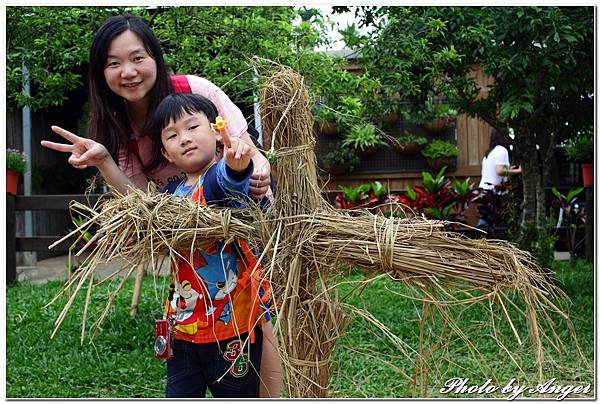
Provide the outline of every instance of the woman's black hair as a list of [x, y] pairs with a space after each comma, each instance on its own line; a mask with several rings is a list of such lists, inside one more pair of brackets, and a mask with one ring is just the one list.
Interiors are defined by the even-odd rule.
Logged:
[[484, 156], [487, 157], [490, 152], [498, 145], [505, 147], [508, 151], [510, 143], [510, 139], [507, 128], [492, 128], [489, 147]]
[[[107, 85], [104, 74], [108, 50], [112, 41], [119, 35], [128, 30], [140, 38], [146, 50], [156, 63], [156, 82], [149, 92], [149, 98], [148, 117], [152, 114], [159, 102], [172, 91], [161, 47], [157, 39], [145, 21], [133, 15], [127, 14], [113, 16], [105, 20], [95, 33], [90, 51], [89, 70], [89, 85], [90, 113], [89, 134], [91, 138], [103, 144], [107, 149], [115, 161], [117, 161], [119, 148], [124, 147], [128, 148], [128, 135], [132, 130], [126, 111], [126, 106], [123, 98], [115, 94]], [[148, 118], [145, 125], [140, 130], [146, 134]]]
[[217, 108], [212, 101], [205, 97], [197, 94], [189, 93], [175, 93], [167, 96], [162, 100], [154, 112], [149, 122], [148, 132], [152, 141], [152, 156], [148, 165], [144, 167], [144, 172], [149, 173], [167, 162], [161, 152], [162, 143], [161, 138], [161, 132], [171, 121], [176, 122], [186, 113], [190, 114], [201, 113], [205, 115], [210, 123], [214, 123], [218, 114]]

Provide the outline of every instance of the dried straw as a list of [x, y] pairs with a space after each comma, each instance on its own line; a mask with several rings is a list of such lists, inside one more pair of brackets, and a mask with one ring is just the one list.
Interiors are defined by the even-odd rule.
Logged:
[[[92, 208], [76, 203], [71, 208], [86, 219], [76, 231], [83, 231], [95, 225], [99, 228], [93, 240], [97, 244], [79, 272], [68, 280], [61, 292], [69, 294], [69, 299], [56, 323], [58, 328], [79, 290], [89, 281], [88, 298], [97, 264], [117, 258], [125, 259], [130, 265], [122, 270], [128, 278], [139, 264], [151, 260], [153, 269], [160, 256], [176, 257], [180, 249], [191, 249], [212, 240], [241, 238], [263, 249], [262, 266], [273, 284], [277, 306], [276, 331], [280, 338], [280, 353], [283, 360], [287, 394], [291, 397], [327, 397], [331, 376], [331, 353], [349, 321], [348, 312], [331, 293], [331, 280], [342, 263], [365, 268], [407, 283], [422, 292], [419, 298], [428, 308], [428, 319], [435, 313], [444, 325], [443, 329], [452, 330], [472, 350], [473, 346], [445, 309], [452, 306], [487, 302], [495, 314], [494, 321], [506, 320], [520, 345], [523, 341], [508, 313], [507, 306], [527, 320], [529, 345], [535, 351], [540, 379], [546, 344], [560, 351], [560, 343], [552, 316], [558, 314], [569, 326], [574, 336], [572, 324], [561, 308], [566, 296], [546, 279], [530, 255], [507, 242], [495, 240], [472, 240], [444, 231], [444, 223], [422, 219], [385, 218], [363, 211], [350, 213], [336, 210], [323, 200], [318, 187], [316, 158], [314, 152], [312, 101], [301, 76], [284, 66], [262, 66], [258, 69], [267, 77], [261, 91], [263, 128], [268, 138], [273, 139], [272, 151], [276, 157], [277, 191], [275, 201], [265, 214], [256, 207], [241, 210], [210, 207], [204, 208], [187, 199], [174, 199], [164, 194], [130, 190], [127, 195], [106, 201]], [[422, 343], [417, 358], [415, 377], [427, 378], [426, 362], [443, 344], [437, 341], [428, 348]], [[105, 310], [95, 324], [96, 331], [122, 285], [110, 297]], [[523, 308], [512, 301], [514, 296], [521, 298]], [[427, 320], [425, 314], [421, 326], [423, 331]], [[395, 336], [394, 345], [403, 346]], [[498, 340], [500, 349], [508, 349]]]

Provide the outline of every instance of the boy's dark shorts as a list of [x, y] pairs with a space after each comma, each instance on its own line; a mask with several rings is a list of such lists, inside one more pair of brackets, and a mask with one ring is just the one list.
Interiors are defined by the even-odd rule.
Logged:
[[197, 344], [175, 339], [173, 349], [174, 356], [166, 361], [167, 375], [166, 398], [180, 397], [193, 398], [204, 398], [208, 387], [214, 398], [259, 398], [259, 375], [262, 351], [262, 328], [258, 326], [254, 328], [255, 339], [253, 344], [249, 344], [248, 333], [244, 333], [238, 337], [213, 343]]

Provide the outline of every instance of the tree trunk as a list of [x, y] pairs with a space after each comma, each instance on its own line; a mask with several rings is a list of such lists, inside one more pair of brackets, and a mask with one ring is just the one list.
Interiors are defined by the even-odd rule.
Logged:
[[586, 186], [585, 193], [586, 197], [585, 204], [586, 215], [585, 232], [585, 256], [588, 261], [593, 262], [594, 258], [594, 244], [595, 246], [594, 237], [594, 190], [593, 186]]
[[535, 233], [538, 215], [538, 206], [537, 202], [538, 192], [538, 184], [540, 184], [539, 161], [534, 139], [526, 130], [522, 130], [516, 133], [516, 138], [521, 147], [520, 154], [524, 157], [521, 164], [522, 168], [523, 199], [520, 230], [518, 238], [518, 242], [521, 248], [531, 251], [532, 246], [535, 239]]

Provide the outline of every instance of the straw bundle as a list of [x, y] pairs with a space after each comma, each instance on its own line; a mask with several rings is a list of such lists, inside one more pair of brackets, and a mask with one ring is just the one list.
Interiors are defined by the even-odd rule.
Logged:
[[331, 353], [347, 322], [341, 311], [327, 292], [328, 279], [331, 271], [323, 271], [320, 263], [305, 259], [301, 254], [300, 243], [312, 237], [312, 231], [298, 223], [295, 217], [323, 209], [327, 206], [318, 189], [316, 157], [314, 153], [313, 118], [311, 112], [313, 101], [303, 83], [303, 78], [288, 68], [277, 66], [268, 72], [268, 78], [261, 90], [261, 109], [264, 131], [273, 142], [273, 150], [277, 158], [276, 167], [278, 175], [277, 197], [268, 216], [283, 224], [280, 243], [283, 247], [278, 253], [273, 269], [273, 278], [281, 305], [278, 315], [278, 329], [283, 331], [281, 347], [288, 393], [292, 397], [326, 397], [331, 377]]
[[[196, 247], [211, 240], [241, 238], [262, 249], [261, 265], [273, 283], [278, 309], [275, 329], [281, 340], [280, 347], [285, 373], [287, 394], [291, 397], [327, 397], [331, 374], [331, 354], [349, 319], [336, 298], [330, 294], [330, 281], [340, 263], [363, 267], [409, 283], [423, 292], [423, 303], [439, 306], [442, 320], [451, 324], [452, 320], [443, 311], [443, 306], [495, 300], [520, 341], [504, 306], [511, 292], [523, 298], [525, 309], [520, 313], [527, 319], [530, 341], [535, 349], [541, 378], [544, 347], [542, 341], [557, 341], [550, 313], [557, 313], [571, 325], [556, 303], [565, 296], [540, 274], [530, 255], [505, 242], [467, 239], [443, 231], [443, 223], [418, 219], [388, 219], [365, 212], [346, 213], [335, 210], [321, 198], [317, 183], [317, 167], [313, 147], [311, 99], [301, 77], [290, 69], [274, 66], [262, 88], [262, 111], [264, 132], [272, 139], [278, 176], [276, 200], [265, 214], [255, 207], [245, 210], [203, 208], [189, 201], [133, 190], [126, 195], [90, 208], [77, 204], [71, 208], [88, 219], [76, 230], [83, 231], [92, 226], [100, 227], [93, 240], [97, 245], [85, 263], [85, 269], [68, 281], [63, 290], [70, 290], [70, 299], [57, 323], [58, 327], [75, 295], [89, 278], [91, 288], [94, 270], [98, 263], [120, 257], [131, 263], [130, 275], [135, 267], [148, 260], [155, 261], [161, 255], [176, 256], [178, 250]], [[418, 359], [424, 363], [424, 352]]]

